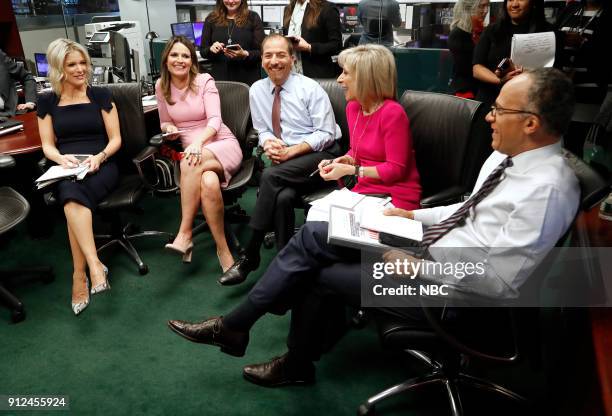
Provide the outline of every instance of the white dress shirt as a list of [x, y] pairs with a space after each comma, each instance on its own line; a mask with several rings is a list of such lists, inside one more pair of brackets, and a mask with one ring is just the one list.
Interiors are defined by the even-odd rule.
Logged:
[[[484, 275], [469, 274], [459, 280], [451, 273], [440, 273], [439, 269], [419, 274], [423, 278], [453, 285], [459, 290], [497, 297], [510, 298], [517, 297], [519, 288], [569, 227], [575, 217], [579, 203], [580, 193], [578, 179], [563, 158], [561, 152], [561, 142], [553, 144], [513, 156], [513, 165], [505, 170], [505, 177], [489, 195], [478, 204], [462, 226], [455, 227], [430, 247], [430, 255], [438, 262], [484, 262]], [[436, 224], [453, 214], [463, 203], [428, 209], [414, 210], [414, 218], [426, 225]], [[472, 193], [476, 193], [487, 177], [507, 156], [495, 150], [483, 165]]]
[[[281, 139], [289, 146], [306, 142], [315, 152], [324, 150], [333, 144], [335, 140], [341, 137], [341, 131], [336, 122], [328, 95], [317, 82], [300, 74], [292, 73], [283, 85], [280, 93], [281, 101]], [[263, 146], [266, 140], [274, 138], [272, 122], [272, 109], [275, 85], [268, 77], [254, 83], [250, 89], [250, 106], [253, 124], [259, 135], [259, 145]]]

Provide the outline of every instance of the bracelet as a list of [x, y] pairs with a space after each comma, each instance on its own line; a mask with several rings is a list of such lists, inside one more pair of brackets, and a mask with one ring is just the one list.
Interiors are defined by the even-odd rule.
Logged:
[[359, 173], [360, 167], [361, 166], [356, 164], [354, 165], [353, 165], [355, 169], [353, 176], [357, 177]]
[[103, 156], [103, 158], [102, 162], [105, 162], [107, 160], [108, 156], [106, 152], [104, 151], [100, 151], [99, 154], [100, 152]]
[[364, 168], [363, 166], [359, 166], [358, 171], [358, 177], [363, 178], [364, 176]]

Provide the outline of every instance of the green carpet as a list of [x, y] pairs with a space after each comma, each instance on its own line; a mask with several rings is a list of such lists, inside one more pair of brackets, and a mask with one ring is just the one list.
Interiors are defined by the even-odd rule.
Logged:
[[[179, 257], [162, 249], [165, 241], [153, 238], [135, 243], [151, 272], [140, 277], [135, 266], [120, 249], [105, 252], [101, 257], [110, 270], [111, 291], [94, 297], [82, 315], [74, 317], [70, 309], [71, 264], [63, 217], [59, 213], [48, 217], [53, 229], [51, 237], [34, 240], [26, 236], [26, 225], [22, 223], [0, 248], [3, 266], [32, 265], [53, 265], [56, 278], [49, 286], [36, 282], [19, 286], [14, 290], [27, 307], [27, 320], [11, 326], [6, 309], [0, 309], [0, 394], [53, 394], [70, 396], [70, 412], [18, 411], [13, 414], [196, 415], [352, 415], [366, 398], [400, 381], [422, 374], [423, 368], [381, 348], [374, 327], [349, 331], [333, 351], [317, 363], [317, 383], [311, 386], [269, 389], [250, 384], [242, 379], [241, 370], [244, 365], [263, 361], [285, 352], [288, 316], [267, 315], [254, 326], [246, 356], [241, 358], [229, 357], [213, 347], [189, 343], [174, 334], [165, 326], [168, 319], [195, 320], [224, 313], [241, 301], [268, 264], [276, 250], [264, 250], [262, 266], [240, 287], [222, 287], [215, 282], [220, 273], [212, 239], [208, 233], [198, 236], [191, 266], [182, 264]], [[429, 415], [448, 414], [446, 399], [441, 387], [435, 386], [381, 404], [377, 409], [381, 415]], [[180, 217], [178, 199], [147, 197], [143, 203], [145, 215], [134, 217], [143, 227], [175, 232]], [[499, 414], [499, 401], [490, 403], [476, 398], [465, 403], [466, 409], [476, 409], [483, 414]], [[250, 191], [243, 204], [250, 211], [254, 200], [254, 191]], [[249, 233], [241, 229], [243, 242]]]

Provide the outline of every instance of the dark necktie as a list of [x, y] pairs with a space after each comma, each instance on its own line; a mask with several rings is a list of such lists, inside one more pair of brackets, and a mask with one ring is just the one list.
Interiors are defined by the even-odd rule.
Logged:
[[280, 124], [281, 114], [281, 101], [280, 92], [283, 87], [275, 86], [273, 106], [272, 107], [272, 120], [273, 132], [276, 138], [281, 139], [281, 128]]
[[473, 207], [474, 207], [488, 195], [500, 182], [505, 169], [513, 165], [512, 159], [508, 156], [493, 170], [483, 183], [479, 190], [474, 194], [454, 213], [451, 216], [437, 224], [431, 226], [424, 232], [421, 244], [422, 248], [427, 248], [438, 240], [463, 221]]

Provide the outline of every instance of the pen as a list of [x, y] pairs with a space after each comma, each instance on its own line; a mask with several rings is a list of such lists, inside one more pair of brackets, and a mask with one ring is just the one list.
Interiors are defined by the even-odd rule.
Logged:
[[[330, 160], [326, 160], [321, 167], [323, 167], [328, 165], [332, 163], [332, 161]], [[319, 168], [318, 168], [310, 174], [309, 177], [311, 177], [318, 173], [319, 172]]]
[[384, 207], [392, 201], [392, 198], [390, 197], [388, 197], [384, 199], [379, 203], [381, 207]]

